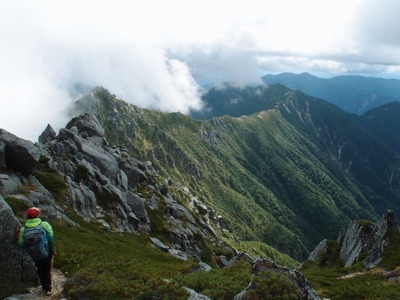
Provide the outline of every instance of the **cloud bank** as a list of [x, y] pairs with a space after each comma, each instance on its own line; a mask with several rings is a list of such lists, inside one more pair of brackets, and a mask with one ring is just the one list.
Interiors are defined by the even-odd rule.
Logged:
[[49, 1], [0, 0], [0, 86], [1, 94], [0, 127], [34, 142], [49, 122], [57, 130], [68, 122], [65, 111], [73, 100], [72, 95], [76, 86], [94, 87], [103, 86], [124, 100], [142, 107], [187, 113], [200, 108], [202, 85], [229, 80], [241, 86], [260, 83], [260, 75], [269, 72], [311, 72], [335, 74], [354, 73], [400, 78], [399, 27], [395, 26], [400, 5], [397, 0], [333, 0], [231, 1], [215, 1], [151, 0], [141, 3], [123, 0]]

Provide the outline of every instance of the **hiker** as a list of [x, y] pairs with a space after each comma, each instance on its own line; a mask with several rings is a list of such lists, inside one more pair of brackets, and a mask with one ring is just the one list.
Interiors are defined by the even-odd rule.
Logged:
[[52, 288], [51, 279], [51, 271], [53, 258], [56, 254], [53, 236], [53, 230], [51, 225], [47, 222], [43, 221], [39, 218], [40, 211], [37, 207], [32, 207], [27, 210], [27, 219], [26, 225], [21, 228], [18, 238], [18, 244], [27, 250], [30, 256], [35, 263], [42, 288], [46, 295], [51, 295]]

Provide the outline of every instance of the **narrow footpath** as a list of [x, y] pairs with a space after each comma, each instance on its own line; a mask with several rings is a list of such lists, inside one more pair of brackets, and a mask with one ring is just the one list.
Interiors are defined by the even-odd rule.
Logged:
[[48, 299], [55, 300], [66, 299], [63, 295], [63, 286], [66, 280], [66, 278], [60, 270], [54, 268], [52, 272], [52, 280], [53, 284], [51, 296], [46, 296], [42, 290], [41, 286], [29, 288], [29, 292], [25, 294], [19, 294], [11, 296], [3, 300], [50, 300]]

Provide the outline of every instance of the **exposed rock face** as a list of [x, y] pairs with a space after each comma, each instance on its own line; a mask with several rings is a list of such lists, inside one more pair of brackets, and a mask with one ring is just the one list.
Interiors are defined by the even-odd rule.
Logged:
[[27, 286], [31, 285], [36, 282], [36, 270], [32, 261], [27, 253], [18, 248], [15, 238], [15, 231], [21, 227], [20, 223], [5, 200], [0, 195], [0, 235], [2, 242], [0, 245], [0, 290], [2, 290], [2, 284], [6, 284], [10, 282], [20, 282]]
[[[388, 246], [390, 234], [397, 230], [398, 230], [397, 221], [393, 211], [389, 210], [384, 215], [382, 221], [378, 224], [373, 224], [367, 221], [356, 221], [352, 222], [347, 230], [343, 230], [341, 231], [337, 240], [337, 244], [339, 248], [339, 257], [342, 261], [344, 266], [348, 267], [357, 262], [361, 255], [368, 253], [368, 257], [364, 261], [364, 266], [367, 268], [372, 268], [378, 265], [381, 260], [381, 255], [387, 245]], [[308, 260], [315, 262], [318, 262], [318, 257], [325, 254], [328, 246], [326, 240], [324, 240], [310, 253]]]
[[[40, 207], [46, 220], [50, 222], [60, 219], [72, 225], [78, 226], [64, 214], [64, 207], [72, 208], [87, 221], [96, 222], [106, 230], [119, 232], [138, 233], [144, 232], [149, 234], [162, 228], [164, 240], [151, 239], [153, 244], [174, 256], [183, 259], [193, 256], [200, 260], [205, 237], [217, 237], [217, 230], [223, 231], [221, 217], [213, 210], [194, 197], [188, 189], [168, 179], [163, 182], [159, 181], [157, 172], [150, 162], [143, 162], [133, 157], [129, 149], [125, 147], [110, 147], [104, 135], [104, 130], [95, 115], [85, 114], [73, 119], [56, 134], [49, 124], [39, 138], [39, 143], [33, 144], [0, 129], [0, 196], [0, 212], [1, 216], [0, 235], [1, 240], [10, 240], [19, 224], [6, 201], [13, 201], [24, 207], [35, 206]], [[21, 273], [21, 267], [17, 268], [16, 263], [22, 260], [16, 258], [16, 247], [13, 251], [13, 264], [4, 259], [13, 243], [5, 243], [7, 248], [0, 248], [1, 274], [7, 274], [8, 278], [19, 280]], [[45, 188], [45, 181], [40, 181], [41, 177], [57, 179], [62, 189], [62, 193], [55, 195]], [[235, 250], [214, 238], [210, 243], [218, 243], [219, 249], [228, 253], [236, 254]], [[27, 256], [23, 261], [24, 271], [33, 266]], [[148, 214], [155, 214], [159, 224], [152, 224]], [[11, 229], [7, 224], [13, 224]], [[6, 264], [13, 267], [6, 268]]]
[[37, 163], [40, 157], [40, 153], [36, 146], [31, 142], [20, 138], [0, 128], [0, 142], [2, 142], [2, 145], [0, 145], [0, 157], [3, 156], [3, 158], [0, 158], [0, 167], [5, 164], [5, 166], [11, 169], [24, 175], [28, 175], [32, 174], [33, 170]]
[[325, 239], [319, 243], [316, 247], [309, 255], [308, 260], [316, 262], [321, 254], [326, 254], [328, 246], [327, 240]]
[[[169, 249], [180, 256], [201, 256], [201, 249], [194, 245], [199, 237], [215, 233], [212, 224], [217, 228], [221, 228], [221, 218], [213, 211], [192, 196], [190, 191], [167, 180], [164, 184], [157, 183], [157, 173], [150, 162], [142, 162], [133, 157], [126, 147], [109, 147], [103, 129], [95, 115], [91, 114], [85, 114], [72, 119], [55, 137], [51, 128], [47, 126], [40, 139], [44, 144], [38, 144], [42, 157], [38, 170], [54, 170], [65, 179], [68, 187], [65, 203], [88, 220], [95, 221], [108, 230], [136, 233], [143, 232], [152, 233], [152, 225], [147, 211], [165, 207], [164, 215], [169, 229]], [[180, 189], [187, 199], [190, 210], [177, 201], [176, 197], [169, 189], [173, 185], [175, 189]], [[137, 190], [144, 188], [152, 196], [144, 198]], [[199, 222], [193, 217], [193, 213], [201, 215]]]
[[39, 137], [38, 140], [39, 142], [43, 144], [54, 139], [56, 137], [56, 133], [49, 123], [46, 128]]

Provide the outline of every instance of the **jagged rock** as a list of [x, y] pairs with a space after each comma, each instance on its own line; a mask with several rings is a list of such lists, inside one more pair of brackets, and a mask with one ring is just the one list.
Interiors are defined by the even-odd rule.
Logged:
[[120, 165], [121, 170], [123, 170], [127, 177], [128, 181], [128, 186], [131, 188], [135, 188], [138, 184], [146, 181], [147, 177], [143, 171], [139, 168], [133, 165], [131, 165], [127, 163], [124, 163]]
[[252, 264], [253, 264], [254, 260], [255, 259], [248, 254], [243, 252], [241, 252], [232, 258], [226, 265], [226, 267], [230, 267], [232, 265], [238, 260], [246, 261]]
[[[191, 223], [195, 223], [195, 221], [193, 217], [186, 208], [182, 205], [177, 203], [172, 202], [167, 202], [169, 205], [169, 213], [175, 218], [180, 219], [184, 219]], [[168, 198], [166, 199], [170, 199], [172, 198]]]
[[110, 229], [111, 231], [111, 226], [105, 221], [103, 219], [99, 219], [98, 221], [102, 227], [109, 231]]
[[170, 248], [163, 243], [158, 239], [154, 237], [150, 237], [150, 239], [155, 247], [162, 250], [162, 251], [167, 252]]
[[26, 287], [36, 283], [36, 270], [32, 261], [25, 251], [19, 249], [14, 238], [16, 230], [22, 226], [15, 216], [7, 202], [0, 195], [0, 235], [2, 242], [0, 245], [0, 289], [3, 289], [1, 287], [9, 284], [13, 286], [15, 282], [22, 282]]
[[102, 173], [107, 177], [111, 179], [116, 179], [119, 169], [118, 164], [114, 157], [110, 154], [100, 148], [95, 147], [86, 143], [82, 143], [80, 149], [85, 159], [99, 168]]
[[9, 173], [11, 174], [1, 174], [0, 179], [0, 194], [4, 196], [6, 196], [12, 193], [18, 189], [22, 184], [20, 177], [13, 173]]
[[[390, 234], [397, 230], [397, 221], [393, 211], [387, 210], [379, 224], [374, 224], [368, 221], [363, 220], [359, 221], [353, 221], [347, 230], [341, 230], [337, 240], [337, 245], [339, 248], [339, 258], [342, 260], [344, 267], [348, 267], [358, 261], [359, 257], [363, 254], [368, 254], [367, 258], [363, 261], [364, 267], [368, 268], [372, 268], [378, 265], [381, 260], [381, 255], [387, 245], [388, 246]], [[309, 261], [317, 262], [318, 257], [326, 253], [328, 247], [326, 239], [324, 240], [312, 251], [308, 259]]]
[[96, 217], [97, 213], [97, 202], [95, 194], [88, 187], [81, 183], [77, 183], [69, 180], [69, 196], [67, 200], [67, 204], [71, 207], [77, 212], [81, 215], [88, 219], [92, 219]]
[[189, 288], [186, 288], [186, 289], [189, 293], [190, 294], [187, 300], [210, 300], [212, 299], [208, 297], [199, 293], [198, 293], [195, 291]]
[[135, 214], [143, 224], [150, 224], [150, 220], [147, 213], [146, 208], [145, 210], [144, 200], [137, 195], [131, 192], [126, 193], [128, 194], [126, 199], [127, 203]]
[[387, 244], [387, 239], [390, 233], [397, 229], [397, 222], [395, 217], [393, 211], [389, 210], [384, 215], [382, 220], [378, 225], [374, 224], [363, 224], [359, 221], [353, 222], [347, 231], [343, 240], [342, 244], [340, 244], [340, 257], [343, 261], [345, 267], [351, 266], [355, 262], [357, 261], [361, 253], [367, 252], [372, 253], [364, 260], [364, 267], [371, 268], [377, 265], [381, 260], [380, 256], [384, 248]]
[[40, 152], [36, 146], [31, 142], [20, 138], [8, 132], [3, 129], [0, 129], [0, 141], [5, 144], [5, 153], [4, 157], [6, 166], [17, 172], [19, 172], [24, 175], [31, 175], [40, 157]]
[[183, 251], [177, 249], [171, 248], [167, 250], [170, 255], [185, 261], [189, 258], [188, 257]]
[[38, 141], [43, 144], [45, 144], [45, 143], [55, 139], [56, 137], [56, 133], [54, 129], [52, 128], [50, 124], [47, 125], [47, 126], [40, 136], [39, 135]]
[[359, 221], [355, 221], [351, 223], [351, 224], [346, 233], [340, 246], [340, 257], [343, 261], [345, 267], [351, 266], [355, 262], [356, 262], [362, 250], [368, 236], [366, 231], [371, 230], [368, 225], [365, 226], [361, 225]]
[[215, 131], [207, 129], [208, 128], [203, 128], [202, 132], [201, 133], [202, 138], [208, 143], [212, 146], [215, 146], [217, 142], [217, 137]]
[[325, 254], [327, 250], [328, 246], [327, 240], [325, 239], [319, 243], [314, 250], [310, 253], [308, 258], [307, 260], [315, 262], [317, 262], [318, 259], [321, 254]]
[[212, 269], [212, 267], [207, 264], [203, 262], [199, 262], [199, 268], [196, 270], [201, 271], [210, 272]]
[[190, 206], [192, 209], [196, 209], [201, 215], [207, 215], [209, 212], [209, 210], [206, 205], [201, 202], [201, 201], [196, 198], [192, 197], [194, 198], [191, 199]]
[[99, 123], [96, 117], [96, 116], [86, 113], [84, 114], [71, 120], [66, 126], [67, 129], [71, 129], [72, 127], [76, 127], [80, 135], [85, 138], [90, 137], [96, 136], [99, 137], [103, 137], [105, 131]]
[[[141, 232], [151, 232], [151, 222], [146, 209], [161, 209], [162, 222], [167, 225], [164, 231], [169, 247], [156, 238], [151, 238], [153, 245], [180, 259], [192, 257], [200, 258], [202, 254], [201, 248], [208, 234], [216, 235], [216, 230], [221, 229], [220, 220], [215, 211], [197, 200], [193, 207], [187, 209], [186, 199], [192, 199], [189, 189], [176, 185], [172, 180], [160, 181], [157, 172], [150, 161], [143, 162], [133, 157], [127, 147], [109, 147], [103, 135], [104, 131], [94, 115], [87, 114], [75, 118], [55, 136], [54, 130], [48, 125], [36, 145], [30, 144], [41, 156], [40, 161], [35, 162], [38, 172], [56, 177], [65, 182], [67, 188], [58, 201], [64, 201], [64, 205], [74, 210], [87, 221], [97, 223], [107, 231], [136, 233]], [[0, 194], [14, 197], [30, 206], [39, 206], [50, 220], [63, 219], [73, 225], [77, 225], [66, 217], [61, 207], [56, 204], [52, 194], [43, 187], [34, 177], [12, 172], [0, 175]], [[38, 187], [26, 194], [15, 193], [23, 184]], [[10, 168], [6, 155], [9, 144], [0, 138], [0, 143], [4, 143], [4, 169]], [[187, 194], [189, 198], [181, 197], [180, 193]], [[208, 270], [207, 264], [201, 266]], [[225, 247], [222, 242], [219, 247]]]
[[[312, 300], [321, 300], [316, 294], [310, 283], [308, 281], [300, 272], [294, 269], [288, 267], [280, 266], [271, 261], [268, 261], [264, 259], [255, 259], [251, 261], [252, 265], [252, 272], [253, 276], [268, 279], [268, 272], [275, 272], [281, 276], [285, 275], [292, 283], [293, 285], [297, 287], [299, 299]], [[235, 296], [233, 300], [242, 300], [249, 299], [249, 294], [251, 290], [257, 290], [257, 282], [252, 280], [246, 288]], [[244, 259], [249, 262], [249, 258], [247, 255], [239, 254], [234, 260], [238, 260]]]

